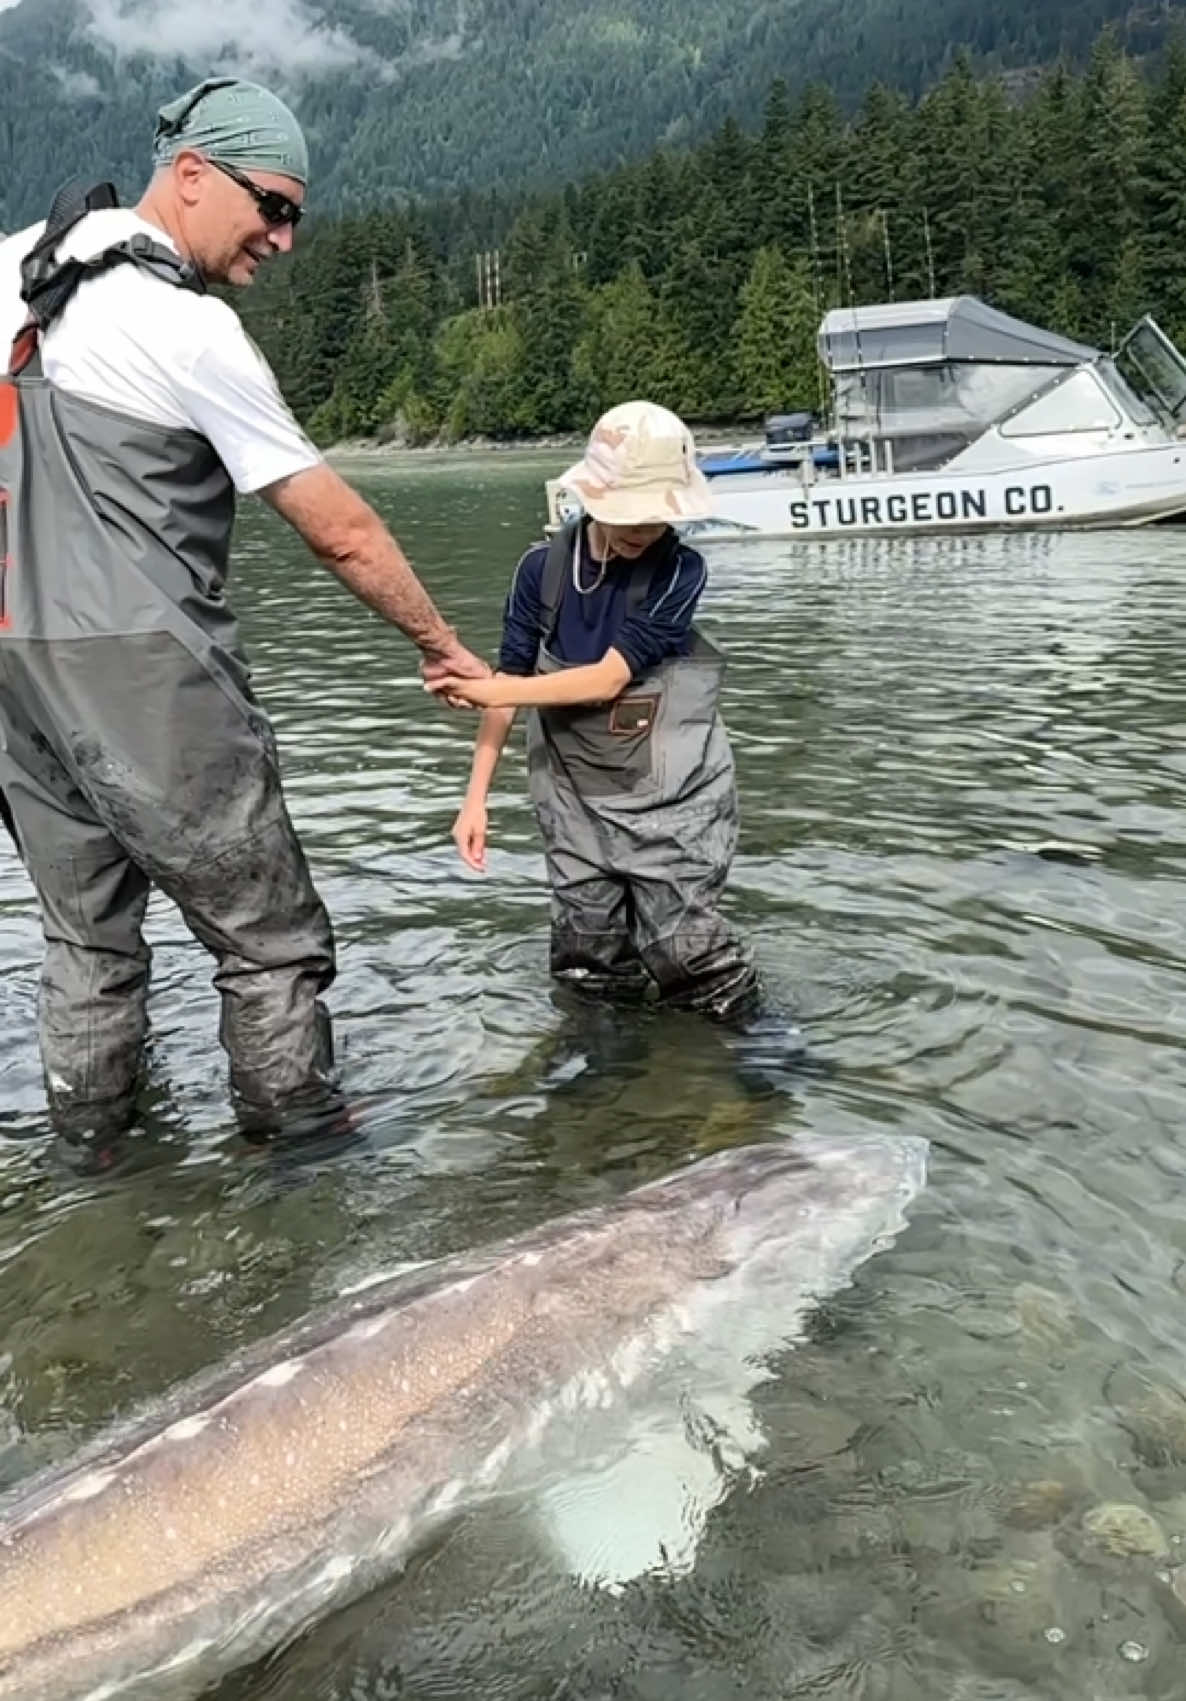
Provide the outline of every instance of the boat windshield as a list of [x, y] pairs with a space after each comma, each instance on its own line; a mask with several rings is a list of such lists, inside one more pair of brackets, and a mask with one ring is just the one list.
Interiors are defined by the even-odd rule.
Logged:
[[1095, 369], [1097, 377], [1102, 381], [1109, 392], [1120, 404], [1124, 411], [1132, 421], [1141, 426], [1157, 425], [1162, 422], [1161, 417], [1137, 392], [1118, 370], [1112, 360], [1105, 357], [1098, 362]]
[[902, 365], [834, 373], [835, 427], [845, 437], [870, 435], [893, 442], [894, 465], [901, 470], [939, 466], [965, 448], [994, 423], [1065, 370], [1065, 366], [1034, 363], [1015, 364], [972, 361], [947, 361], [914, 366]]
[[1186, 361], [1173, 343], [1151, 317], [1146, 316], [1134, 328], [1121, 345], [1114, 358], [1115, 365], [1130, 388], [1172, 429], [1186, 419]]

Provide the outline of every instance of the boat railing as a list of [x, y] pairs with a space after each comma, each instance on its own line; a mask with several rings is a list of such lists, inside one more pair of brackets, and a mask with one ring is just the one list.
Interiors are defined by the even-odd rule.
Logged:
[[851, 435], [829, 431], [781, 451], [766, 448], [760, 458], [767, 469], [797, 469], [804, 485], [814, 484], [819, 478], [846, 480], [852, 478], [893, 475], [895, 468], [893, 439], [874, 433]]
[[893, 441], [890, 437], [870, 433], [849, 437], [840, 434], [832, 437], [839, 451], [837, 473], [840, 478], [891, 475], [895, 472]]
[[706, 449], [697, 457], [701, 470], [711, 478], [782, 472], [798, 472], [805, 483], [810, 483], [820, 476], [845, 478], [891, 475], [896, 471], [893, 439], [876, 433], [842, 435], [833, 431], [818, 434], [786, 444], [765, 443], [723, 446]]

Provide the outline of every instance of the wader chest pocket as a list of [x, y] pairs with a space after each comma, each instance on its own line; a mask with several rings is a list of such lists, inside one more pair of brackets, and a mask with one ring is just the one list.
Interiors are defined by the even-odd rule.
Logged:
[[636, 737], [650, 732], [655, 722], [659, 705], [659, 695], [636, 695], [620, 697], [611, 705], [609, 721], [609, 732], [622, 737]]

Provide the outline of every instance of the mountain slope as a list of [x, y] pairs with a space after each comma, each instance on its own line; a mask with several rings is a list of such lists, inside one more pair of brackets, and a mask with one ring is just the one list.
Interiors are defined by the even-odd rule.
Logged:
[[145, 176], [154, 106], [214, 68], [255, 75], [283, 87], [308, 125], [315, 156], [317, 204], [348, 207], [456, 188], [548, 183], [637, 157], [658, 142], [692, 140], [731, 115], [754, 120], [771, 78], [782, 75], [793, 92], [811, 81], [826, 81], [847, 104], [877, 78], [912, 92], [934, 80], [961, 44], [992, 65], [1019, 66], [1083, 52], [1104, 23], [1115, 22], [1132, 51], [1156, 46], [1185, 0], [1042, 0], [753, 0], [742, 12], [732, 0], [260, 0], [204, 0], [10, 0], [0, 15], [0, 230], [37, 217], [60, 181], [77, 172], [113, 175], [129, 195]]

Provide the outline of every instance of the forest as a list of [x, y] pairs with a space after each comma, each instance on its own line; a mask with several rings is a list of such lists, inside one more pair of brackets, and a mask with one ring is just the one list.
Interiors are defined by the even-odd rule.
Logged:
[[728, 118], [698, 146], [658, 149], [636, 162], [543, 192], [474, 191], [308, 222], [293, 256], [275, 263], [236, 304], [299, 416], [320, 443], [376, 436], [414, 443], [480, 437], [510, 439], [581, 430], [607, 405], [643, 393], [698, 422], [739, 422], [781, 409], [822, 403], [814, 336], [827, 306], [973, 292], [1000, 308], [1107, 349], [1142, 312], [1152, 312], [1171, 335], [1186, 340], [1186, 40], [1175, 34], [1160, 53], [1138, 62], [1106, 27], [1079, 71], [1059, 62], [1021, 91], [960, 55], [933, 87], [914, 99], [875, 83], [850, 115], [819, 85], [792, 97], [784, 80], [771, 83], [753, 131]]
[[126, 198], [138, 194], [147, 169], [156, 106], [212, 71], [249, 75], [276, 85], [299, 113], [311, 139], [315, 202], [323, 211], [359, 211], [467, 190], [541, 188], [634, 162], [655, 147], [693, 147], [732, 117], [748, 132], [759, 122], [770, 81], [781, 75], [794, 101], [815, 82], [832, 88], [842, 112], [851, 116], [875, 79], [914, 98], [942, 78], [963, 49], [981, 73], [1020, 80], [1061, 56], [1081, 67], [1101, 26], [1112, 25], [1123, 48], [1139, 58], [1160, 47], [1182, 0], [851, 0], [616, 0], [254, 0], [250, 8], [231, 0], [23, 0], [0, 8], [0, 230], [11, 230], [42, 216], [60, 182], [78, 173], [113, 178]]

